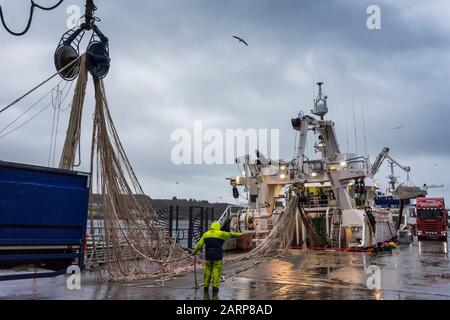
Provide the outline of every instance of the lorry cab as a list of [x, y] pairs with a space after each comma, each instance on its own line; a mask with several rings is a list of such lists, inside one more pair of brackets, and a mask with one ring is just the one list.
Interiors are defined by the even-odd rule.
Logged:
[[445, 202], [443, 198], [419, 198], [416, 200], [417, 216], [417, 233], [419, 241], [436, 239], [444, 241], [447, 241], [448, 213], [445, 206]]

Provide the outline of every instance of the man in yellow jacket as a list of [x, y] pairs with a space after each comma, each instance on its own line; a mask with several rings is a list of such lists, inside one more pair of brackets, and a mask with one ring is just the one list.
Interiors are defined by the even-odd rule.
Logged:
[[205, 255], [204, 278], [204, 290], [208, 291], [212, 280], [213, 293], [217, 294], [219, 291], [219, 286], [222, 269], [223, 249], [222, 247], [225, 241], [231, 238], [239, 237], [243, 235], [242, 233], [221, 231], [221, 227], [219, 222], [213, 222], [210, 230], [203, 235], [195, 247], [194, 254], [197, 254], [205, 244]]

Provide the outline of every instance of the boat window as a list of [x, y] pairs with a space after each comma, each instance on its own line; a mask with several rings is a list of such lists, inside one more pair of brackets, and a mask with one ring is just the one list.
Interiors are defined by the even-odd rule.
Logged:
[[417, 217], [420, 219], [443, 219], [444, 217], [444, 215], [442, 211], [438, 210], [417, 210]]

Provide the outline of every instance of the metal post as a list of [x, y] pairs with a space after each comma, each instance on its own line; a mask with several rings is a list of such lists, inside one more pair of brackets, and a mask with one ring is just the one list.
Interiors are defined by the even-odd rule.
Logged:
[[303, 248], [307, 248], [307, 237], [305, 224], [304, 223], [302, 218], [302, 244]]
[[296, 227], [296, 247], [298, 250], [299, 246], [300, 239], [299, 230], [300, 232], [299, 227], [299, 213], [297, 208], [295, 215]]
[[200, 234], [203, 235], [204, 231], [204, 208], [202, 207], [200, 207]]
[[179, 240], [179, 206], [176, 206], [176, 234], [177, 232], [176, 242], [180, 241]]
[[[403, 198], [402, 199], [401, 197], [400, 202], [399, 214], [396, 229], [397, 231], [400, 230], [401, 226], [401, 222], [403, 215], [404, 205], [405, 207], [405, 202]], [[405, 221], [406, 223], [406, 218]]]
[[214, 207], [211, 207], [211, 222], [214, 222], [215, 220], [215, 216]]
[[193, 248], [193, 206], [189, 207], [189, 221], [188, 238], [188, 248], [191, 249]]
[[326, 214], [326, 231], [327, 237], [331, 238], [330, 232], [329, 219], [329, 215], [330, 207], [327, 207]]
[[174, 210], [173, 206], [170, 206], [169, 209], [169, 234], [172, 238], [173, 234], [173, 208]]
[[207, 231], [209, 226], [208, 227], [209, 216], [209, 212], [208, 208], [205, 208], [205, 232]]

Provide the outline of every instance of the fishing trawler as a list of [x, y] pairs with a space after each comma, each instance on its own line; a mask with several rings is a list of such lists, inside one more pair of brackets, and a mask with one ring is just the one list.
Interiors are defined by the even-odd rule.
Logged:
[[[312, 232], [318, 234], [324, 241], [319, 245], [334, 248], [366, 248], [395, 239], [397, 234], [391, 210], [375, 206], [375, 197], [380, 187], [374, 178], [384, 160], [390, 158], [388, 148], [384, 148], [372, 165], [369, 157], [351, 153], [341, 153], [337, 139], [334, 121], [324, 119], [328, 112], [328, 97], [324, 94], [323, 83], [318, 83], [318, 95], [314, 102], [314, 108], [308, 116], [301, 112], [292, 122], [293, 129], [297, 131], [296, 154], [292, 160], [270, 159], [260, 152], [256, 150], [256, 161], [252, 161], [250, 155], [237, 159], [237, 163], [244, 168], [242, 175], [228, 179], [233, 189], [233, 195], [238, 200], [240, 196], [239, 188], [243, 187], [249, 201], [240, 207], [228, 210], [223, 215], [220, 220], [224, 229], [244, 232], [251, 240], [252, 246], [256, 246], [268, 236], [285, 209], [289, 194], [294, 188], [300, 197], [301, 207], [304, 214], [297, 212], [295, 231], [293, 246], [300, 247], [316, 246]], [[310, 135], [314, 136], [314, 148], [321, 157], [317, 159], [310, 159], [305, 156], [307, 141]]]

